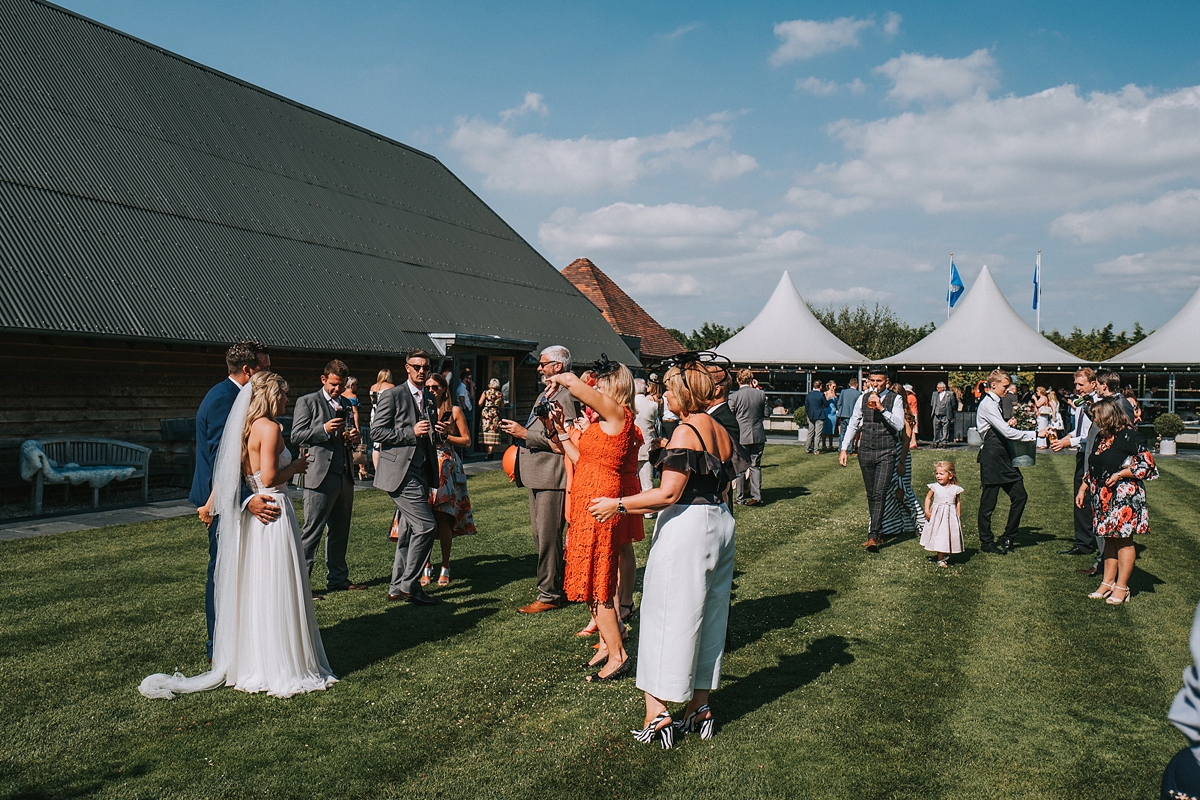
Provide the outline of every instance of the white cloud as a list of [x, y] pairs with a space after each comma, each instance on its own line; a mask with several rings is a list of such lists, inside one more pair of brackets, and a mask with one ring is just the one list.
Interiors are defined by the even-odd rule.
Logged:
[[697, 21], [680, 26], [671, 32], [667, 34], [665, 38], [674, 40], [679, 38], [686, 34], [703, 26], [703, 23]]
[[1168, 192], [1149, 202], [1124, 202], [1100, 209], [1061, 215], [1050, 224], [1050, 233], [1065, 238], [1072, 238], [1081, 243], [1087, 244], [1134, 236], [1144, 230], [1165, 234], [1182, 234], [1195, 233], [1200, 222], [1200, 189]]
[[986, 92], [999, 86], [998, 74], [995, 61], [986, 49], [980, 49], [963, 58], [951, 59], [906, 52], [876, 68], [874, 72], [891, 80], [894, 85], [888, 94], [889, 98], [903, 104], [919, 101], [925, 102], [962, 99], [980, 92]]
[[803, 186], [869, 206], [917, 206], [929, 213], [950, 212], [1059, 210], [1146, 193], [1167, 183], [1200, 179], [1200, 86], [1151, 97], [1134, 85], [1117, 92], [1081, 96], [1075, 86], [1067, 85], [1030, 95], [991, 99], [978, 94], [948, 106], [866, 122], [844, 120], [830, 126], [830, 134], [856, 156], [841, 163], [821, 165], [801, 181]]
[[785, 199], [799, 214], [798, 219], [801, 223], [814, 228], [823, 218], [844, 216], [866, 210], [871, 207], [872, 201], [865, 197], [838, 197], [820, 190], [801, 187], [793, 187], [785, 194]]
[[536, 113], [542, 116], [548, 115], [549, 111], [543, 100], [543, 94], [532, 92], [527, 92], [524, 97], [524, 101], [520, 106], [502, 111], [500, 115], [502, 119], [506, 121], [514, 117], [524, 116], [529, 113]]
[[795, 20], [778, 23], [774, 27], [774, 33], [783, 42], [770, 58], [771, 63], [776, 66], [794, 61], [810, 59], [822, 54], [858, 45], [860, 30], [874, 26], [874, 21], [848, 17], [844, 17], [828, 22], [809, 20]]
[[631, 293], [646, 296], [684, 297], [701, 295], [703, 291], [700, 282], [691, 274], [676, 274], [663, 272], [640, 273], [636, 272], [623, 276], [622, 281]]
[[865, 92], [866, 86], [858, 77], [851, 82], [842, 85], [832, 80], [827, 81], [814, 77], [809, 77], [805, 79], [797, 79], [795, 85], [796, 90], [805, 92], [820, 97], [825, 97], [833, 95], [844, 89], [859, 96]]
[[[580, 195], [606, 190], [623, 191], [641, 178], [674, 167], [697, 172], [717, 181], [735, 177], [757, 169], [759, 164], [753, 157], [731, 150], [728, 145], [731, 133], [723, 121], [695, 121], [682, 128], [648, 136], [617, 139], [594, 139], [586, 136], [576, 139], [551, 139], [539, 134], [515, 135], [511, 129], [477, 118], [460, 119], [449, 141], [450, 147], [462, 154], [467, 164], [484, 175], [484, 184], [490, 188], [528, 193]], [[539, 95], [535, 105], [543, 107]]]
[[895, 12], [888, 12], [883, 27], [884, 32], [889, 36], [894, 36], [899, 32], [899, 28], [903, 18], [901, 15]]
[[890, 296], [890, 292], [883, 292], [867, 287], [856, 286], [844, 289], [826, 288], [808, 292], [805, 296], [806, 300], [818, 305], [842, 305], [846, 304], [855, 305], [861, 301], [868, 301], [872, 302], [881, 301]]
[[1124, 255], [1095, 265], [1094, 271], [1105, 278], [1105, 283], [1118, 282], [1123, 284], [1126, 291], [1144, 291], [1148, 289], [1163, 293], [1185, 292], [1190, 295], [1200, 284], [1200, 243], [1187, 243], [1155, 251]]

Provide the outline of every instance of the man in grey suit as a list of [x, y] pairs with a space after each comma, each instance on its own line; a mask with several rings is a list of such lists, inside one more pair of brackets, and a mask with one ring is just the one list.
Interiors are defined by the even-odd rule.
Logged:
[[[859, 383], [858, 378], [850, 378], [847, 388], [841, 390], [837, 397], [835, 408], [837, 420], [837, 434], [839, 438], [846, 430], [862, 392], [858, 389]], [[854, 442], [849, 442], [848, 447], [848, 454], [855, 453]]]
[[945, 382], [938, 382], [936, 391], [931, 395], [931, 409], [933, 424], [933, 440], [934, 447], [944, 447], [948, 445], [950, 440], [950, 432], [957, 406], [957, 397], [953, 392], [949, 391]]
[[[537, 554], [537, 580], [538, 596], [535, 601], [518, 609], [522, 613], [533, 614], [560, 608], [566, 603], [563, 587], [563, 530], [565, 522], [565, 502], [566, 474], [563, 456], [553, 452], [548, 442], [544, 419], [532, 413], [524, 426], [512, 420], [501, 421], [501, 429], [518, 441], [515, 482], [528, 490], [532, 530]], [[538, 370], [544, 378], [570, 371], [572, 363], [568, 348], [555, 345], [541, 351]], [[563, 407], [567, 423], [572, 423], [578, 415], [576, 404], [568, 389], [560, 387], [550, 399]], [[535, 407], [547, 397], [544, 389], [535, 402]]]
[[739, 441], [746, 451], [748, 463], [748, 469], [736, 476], [736, 502], [751, 506], [762, 503], [761, 484], [761, 466], [766, 437], [763, 422], [770, 414], [765, 393], [754, 385], [753, 372], [748, 369], [742, 369], [737, 374], [739, 388], [729, 396], [728, 405], [738, 419]]
[[354, 494], [352, 458], [349, 446], [358, 443], [358, 432], [347, 425], [349, 407], [342, 405], [339, 399], [349, 370], [346, 364], [338, 359], [327, 364], [321, 377], [322, 390], [298, 398], [293, 412], [292, 443], [307, 450], [311, 458], [303, 490], [304, 521], [302, 541], [308, 569], [311, 574], [322, 535], [328, 527], [326, 539], [327, 591], [362, 590], [368, 587], [350, 582], [346, 557]]
[[438, 602], [424, 591], [419, 582], [434, 543], [436, 524], [429, 501], [430, 489], [437, 487], [438, 463], [432, 435], [441, 431], [441, 425], [430, 421], [426, 411], [432, 408], [432, 399], [423, 388], [431, 368], [427, 353], [420, 349], [409, 352], [406, 362], [407, 380], [379, 395], [371, 427], [372, 440], [381, 446], [373, 487], [388, 492], [399, 510], [398, 536], [391, 580], [387, 597], [389, 601], [405, 600], [420, 605], [432, 605]]

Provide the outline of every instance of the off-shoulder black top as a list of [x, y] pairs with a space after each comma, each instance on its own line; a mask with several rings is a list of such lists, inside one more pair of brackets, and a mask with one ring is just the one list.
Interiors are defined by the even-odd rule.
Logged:
[[707, 451], [703, 438], [693, 426], [683, 423], [696, 432], [703, 449], [699, 451], [683, 448], [670, 448], [658, 450], [651, 454], [651, 460], [654, 466], [688, 473], [688, 482], [677, 505], [720, 505], [723, 501], [722, 495], [732, 482], [734, 474], [731, 461], [721, 461], [719, 457]]

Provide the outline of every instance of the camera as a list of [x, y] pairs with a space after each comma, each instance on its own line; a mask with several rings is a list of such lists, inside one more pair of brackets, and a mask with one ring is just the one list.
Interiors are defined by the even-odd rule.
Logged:
[[534, 415], [540, 418], [548, 418], [553, 413], [554, 405], [552, 401], [548, 399], [542, 399], [536, 403], [533, 409]]

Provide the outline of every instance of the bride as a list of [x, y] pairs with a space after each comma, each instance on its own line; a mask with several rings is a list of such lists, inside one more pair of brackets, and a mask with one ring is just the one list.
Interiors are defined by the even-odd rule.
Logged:
[[[202, 691], [225, 684], [243, 691], [281, 697], [327, 688], [337, 681], [327, 662], [315, 617], [296, 513], [283, 488], [294, 475], [306, 472], [308, 460], [291, 461], [276, 416], [283, 413], [288, 403], [288, 385], [276, 372], [257, 373], [241, 390], [226, 423], [214, 470], [214, 511], [222, 516], [215, 577], [216, 612], [212, 670], [196, 676], [153, 674], [143, 680], [138, 690], [147, 698], [174, 698], [174, 694]], [[283, 512], [277, 520], [265, 525], [241, 508], [243, 474], [251, 492], [274, 495]]]

